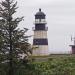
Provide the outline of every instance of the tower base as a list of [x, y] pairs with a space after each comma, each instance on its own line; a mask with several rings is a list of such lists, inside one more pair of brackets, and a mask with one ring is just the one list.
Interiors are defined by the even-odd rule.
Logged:
[[32, 56], [48, 56], [49, 54], [48, 45], [38, 45], [40, 46], [36, 45], [33, 47], [38, 47], [34, 49], [32, 53]]

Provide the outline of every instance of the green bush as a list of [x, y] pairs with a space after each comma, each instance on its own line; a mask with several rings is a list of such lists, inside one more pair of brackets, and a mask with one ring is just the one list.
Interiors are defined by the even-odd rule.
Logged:
[[[15, 68], [14, 67], [15, 71], [15, 75], [75, 75], [75, 57], [50, 57], [48, 61], [42, 62], [36, 62], [34, 61], [27, 64], [28, 65], [23, 64], [18, 68], [17, 69]], [[7, 75], [5, 71], [8, 71], [7, 66], [3, 65], [0, 65], [0, 75]]]
[[31, 70], [33, 70], [31, 75], [75, 75], [75, 57], [63, 57], [57, 58], [59, 57], [55, 58], [49, 58], [49, 61], [43, 62], [35, 62], [31, 63], [32, 67], [35, 67]]

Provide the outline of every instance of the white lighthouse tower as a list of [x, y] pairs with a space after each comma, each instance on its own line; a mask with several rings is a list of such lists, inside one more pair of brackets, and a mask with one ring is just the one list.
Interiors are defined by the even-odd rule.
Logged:
[[36, 27], [33, 27], [34, 32], [33, 45], [34, 47], [38, 47], [36, 48], [34, 48], [32, 54], [34, 56], [45, 56], [49, 55], [48, 44], [47, 33], [48, 27], [46, 27], [46, 22], [45, 17], [46, 15], [40, 10], [42, 9], [39, 9], [39, 13], [38, 11], [35, 15], [35, 24], [34, 22], [35, 26]]

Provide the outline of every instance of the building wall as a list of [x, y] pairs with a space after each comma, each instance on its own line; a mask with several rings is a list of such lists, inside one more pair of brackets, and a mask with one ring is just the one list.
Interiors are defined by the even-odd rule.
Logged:
[[75, 46], [72, 46], [72, 54], [75, 54]]
[[34, 45], [35, 49], [33, 51], [33, 56], [42, 56], [49, 55], [48, 45]]
[[47, 38], [47, 31], [34, 31], [34, 38], [36, 39], [37, 38], [41, 38], [39, 39], [44, 38], [42, 39], [46, 38]]

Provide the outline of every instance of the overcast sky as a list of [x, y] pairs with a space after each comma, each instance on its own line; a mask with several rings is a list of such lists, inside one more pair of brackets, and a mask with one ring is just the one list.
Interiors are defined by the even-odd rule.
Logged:
[[[33, 36], [32, 27], [34, 27], [34, 24], [33, 23], [35, 19], [34, 18], [34, 14], [35, 16], [36, 12], [38, 12], [38, 10], [40, 7], [45, 14], [46, 14], [46, 18], [48, 29], [48, 37], [49, 47], [50, 53], [56, 53], [54, 52], [59, 53], [66, 53], [71, 52], [71, 48], [68, 46], [73, 43], [71, 41], [70, 39], [72, 34], [74, 37], [75, 31], [75, 0], [17, 0], [18, 2], [18, 6], [19, 6], [17, 14], [19, 15], [17, 16], [25, 16], [24, 21], [20, 23], [19, 27], [22, 28], [22, 27], [26, 27], [30, 29], [28, 33], [29, 35], [32, 34]], [[32, 42], [32, 39], [31, 40]]]

